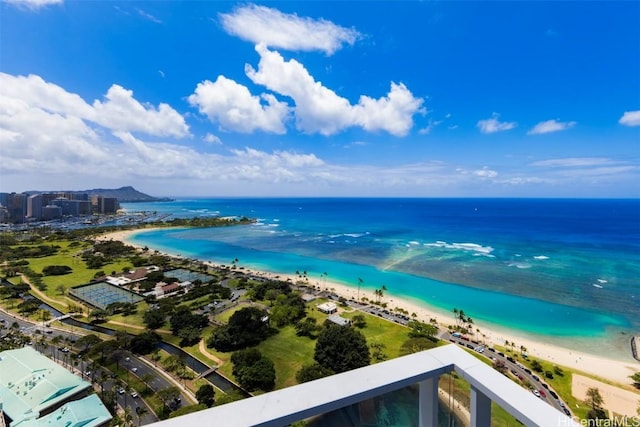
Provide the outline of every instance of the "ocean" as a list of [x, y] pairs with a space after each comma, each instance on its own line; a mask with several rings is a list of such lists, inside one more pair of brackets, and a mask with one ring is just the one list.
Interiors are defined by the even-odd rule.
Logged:
[[170, 202], [122, 204], [127, 211], [154, 211], [179, 217], [200, 216], [245, 216], [257, 219], [257, 223], [246, 226], [200, 229], [167, 229], [138, 233], [129, 241], [183, 256], [227, 264], [238, 258], [238, 265], [281, 274], [293, 274], [306, 271], [311, 283], [322, 284], [324, 279], [370, 290], [386, 286], [385, 299], [402, 298], [427, 306], [436, 312], [451, 314], [454, 307], [465, 311], [481, 330], [484, 325], [498, 331], [513, 332], [556, 345], [623, 360], [631, 360], [629, 341], [631, 335], [640, 333], [640, 200], [564, 199], [446, 199], [294, 198], [212, 199], [180, 199]]

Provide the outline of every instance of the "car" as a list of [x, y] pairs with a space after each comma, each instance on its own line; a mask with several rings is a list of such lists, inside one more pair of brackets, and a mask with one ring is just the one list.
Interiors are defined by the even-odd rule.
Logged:
[[125, 357], [125, 361], [128, 362], [130, 361], [130, 357]]
[[117, 389], [117, 393], [122, 395], [122, 394], [126, 393], [125, 392], [124, 388], [120, 387]]
[[541, 397], [539, 391], [534, 389], [533, 391], [532, 391], [535, 396], [537, 397]]
[[89, 376], [91, 376], [92, 372], [88, 370], [84, 372], [84, 375], [88, 377]]
[[136, 391], [132, 391], [131, 393], [131, 397], [133, 398], [137, 398], [138, 397], [138, 393]]
[[552, 390], [549, 390], [549, 392], [553, 398], [557, 399], [559, 398], [557, 394]]
[[137, 373], [138, 368], [137, 367], [133, 367], [132, 369], [131, 367], [131, 371], [135, 373], [136, 371]]
[[538, 391], [541, 397], [546, 398], [546, 396], [545, 392], [542, 389], [538, 390]]
[[539, 382], [540, 381], [538, 376], [534, 375], [532, 375], [532, 377], [535, 381]]
[[563, 411], [567, 416], [571, 416], [571, 414], [569, 410], [565, 407], [564, 406]]

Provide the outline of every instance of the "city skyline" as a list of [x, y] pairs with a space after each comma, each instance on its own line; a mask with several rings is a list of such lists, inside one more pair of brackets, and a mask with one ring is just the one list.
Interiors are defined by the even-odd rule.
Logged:
[[90, 3], [56, 0], [6, 0], [0, 3], [2, 50], [0, 64], [0, 141], [3, 163], [0, 173], [0, 192], [133, 186], [155, 196], [292, 196], [537, 197], [640, 197], [640, 25], [640, 4], [633, 2], [479, 2], [336, 2], [333, 8], [322, 2], [106, 2]]

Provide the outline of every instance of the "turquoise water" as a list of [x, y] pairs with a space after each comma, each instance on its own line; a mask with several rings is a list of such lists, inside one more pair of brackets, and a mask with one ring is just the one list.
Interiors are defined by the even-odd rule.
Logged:
[[640, 276], [640, 202], [633, 200], [625, 201], [461, 199], [202, 199], [149, 205], [126, 205], [129, 210], [163, 210], [178, 216], [207, 215], [245, 215], [260, 219], [255, 225], [215, 229], [163, 230], [139, 233], [130, 241], [175, 254], [228, 264], [236, 257], [242, 266], [278, 273], [292, 274], [298, 271], [307, 271], [311, 281], [321, 283], [324, 272], [330, 280], [357, 287], [359, 277], [363, 280], [362, 287], [371, 290], [386, 286], [387, 299], [404, 298], [429, 306], [437, 311], [450, 313], [453, 307], [461, 308], [479, 324], [526, 334], [568, 347], [627, 360], [629, 356], [628, 335], [640, 332], [640, 286], [637, 281]]

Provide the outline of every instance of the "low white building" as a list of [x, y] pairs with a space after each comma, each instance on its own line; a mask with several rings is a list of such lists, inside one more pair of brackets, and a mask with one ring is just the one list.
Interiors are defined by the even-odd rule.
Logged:
[[112, 276], [107, 276], [105, 280], [108, 283], [117, 286], [121, 287], [130, 283], [131, 283], [131, 279], [128, 278], [123, 276], [114, 277]]
[[317, 305], [318, 310], [326, 314], [332, 314], [337, 312], [337, 306], [335, 303], [331, 302], [326, 302], [321, 304]]
[[336, 313], [334, 313], [328, 317], [328, 320], [340, 326], [346, 326], [350, 324], [351, 323], [349, 319], [341, 317], [341, 316]]

